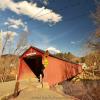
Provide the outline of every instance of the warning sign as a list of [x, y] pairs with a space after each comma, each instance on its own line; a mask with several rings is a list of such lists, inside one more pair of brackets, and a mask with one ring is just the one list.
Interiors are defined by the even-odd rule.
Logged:
[[43, 65], [44, 63], [44, 67], [47, 67], [48, 63], [47, 57], [46, 59], [45, 57], [44, 61]]
[[48, 59], [47, 59], [49, 55], [49, 53], [47, 49], [44, 55], [44, 58], [43, 63], [44, 67], [47, 67], [48, 63]]

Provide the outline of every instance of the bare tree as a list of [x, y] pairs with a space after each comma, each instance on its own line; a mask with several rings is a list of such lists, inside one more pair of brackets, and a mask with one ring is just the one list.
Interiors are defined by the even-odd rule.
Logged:
[[16, 47], [14, 51], [14, 53], [15, 55], [17, 51], [18, 52], [20, 53], [22, 49], [26, 46], [27, 46], [28, 42], [27, 39], [28, 41], [28, 37], [29, 33], [27, 32], [23, 32], [25, 33], [21, 33], [19, 36], [19, 37]]
[[4, 43], [2, 50], [2, 54], [3, 54], [6, 48], [6, 46], [10, 38], [10, 35], [7, 31], [7, 33], [4, 40], [5, 40]]
[[[4, 44], [2, 44], [2, 50], [0, 60], [0, 68], [1, 74], [0, 75], [1, 77], [0, 78], [2, 82], [6, 81], [6, 79], [9, 73], [10, 74], [13, 69], [14, 69], [14, 65], [15, 67], [17, 63], [18, 66], [18, 58], [17, 60], [18, 57], [14, 57], [15, 56], [17, 51], [18, 51], [19, 54], [22, 50], [28, 43], [27, 38], [28, 40], [28, 32], [25, 32], [19, 35], [19, 38], [15, 49], [15, 51], [13, 47], [11, 50], [11, 46], [13, 46], [12, 42], [14, 41], [12, 40], [11, 39], [11, 35], [7, 30], [7, 33], [6, 33], [4, 38], [3, 39]], [[6, 54], [4, 53], [8, 53], [7, 57], [9, 58], [3, 59], [5, 57], [2, 57]], [[13, 57], [10, 56], [11, 54]], [[18, 56], [18, 54], [16, 55]], [[13, 51], [15, 52], [12, 52]]]
[[91, 14], [94, 22], [96, 26], [96, 30], [94, 34], [90, 40], [88, 42], [88, 46], [92, 48], [93, 50], [97, 50], [100, 51], [100, 1], [98, 1], [96, 0], [97, 7], [95, 12]]

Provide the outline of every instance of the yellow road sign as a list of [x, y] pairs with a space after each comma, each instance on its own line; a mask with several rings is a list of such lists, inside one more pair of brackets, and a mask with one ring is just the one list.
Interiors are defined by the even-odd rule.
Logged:
[[44, 61], [43, 65], [44, 63], [44, 67], [47, 67], [48, 63], [47, 57], [46, 59], [45, 57]]

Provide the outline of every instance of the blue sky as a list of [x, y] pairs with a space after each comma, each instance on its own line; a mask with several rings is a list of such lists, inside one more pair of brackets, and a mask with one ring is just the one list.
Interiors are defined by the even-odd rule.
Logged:
[[[28, 42], [34, 44], [34, 46], [35, 46], [41, 49], [53, 48], [54, 49], [59, 50], [62, 52], [71, 52], [75, 55], [77, 56], [81, 56], [84, 54], [83, 47], [84, 44], [90, 36], [95, 30], [95, 25], [93, 22], [93, 20], [90, 15], [91, 12], [95, 11], [96, 4], [95, 6], [94, 0], [48, 0], [48, 3], [43, 2], [43, 0], [4, 0], [0, 0], [0, 29], [4, 30], [2, 31], [7, 31], [7, 27], [8, 25], [8, 30], [11, 31], [16, 32], [17, 35], [14, 37], [15, 43], [19, 35], [20, 34], [25, 31], [27, 30], [31, 33], [28, 36]], [[30, 7], [31, 6], [33, 6], [30, 4], [37, 4], [37, 9], [38, 10], [38, 8], [43, 8], [39, 10], [41, 11], [37, 11], [35, 13], [34, 7]], [[29, 9], [26, 4], [28, 4], [29, 5], [30, 9], [30, 11], [26, 10], [28, 9]], [[48, 9], [47, 14], [45, 14], [46, 10], [44, 9]], [[31, 14], [32, 12], [34, 15], [33, 17]], [[17, 26], [12, 24], [15, 24], [18, 23]], [[17, 23], [11, 23], [15, 21]], [[19, 6], [17, 6], [18, 4], [16, 3], [19, 3]], [[53, 13], [51, 16], [51, 12]], [[24, 12], [26, 11], [29, 13]], [[40, 17], [42, 16], [43, 18]], [[19, 11], [20, 9], [20, 13]]]

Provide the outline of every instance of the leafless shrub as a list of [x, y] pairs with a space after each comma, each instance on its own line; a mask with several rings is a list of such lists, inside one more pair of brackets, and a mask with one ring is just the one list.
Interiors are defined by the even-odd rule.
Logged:
[[86, 80], [84, 80], [76, 83], [65, 81], [62, 83], [63, 89], [65, 90], [63, 90], [65, 94], [73, 96], [80, 99], [81, 100], [99, 100], [100, 98], [100, 94], [99, 96], [100, 90], [100, 81]]

